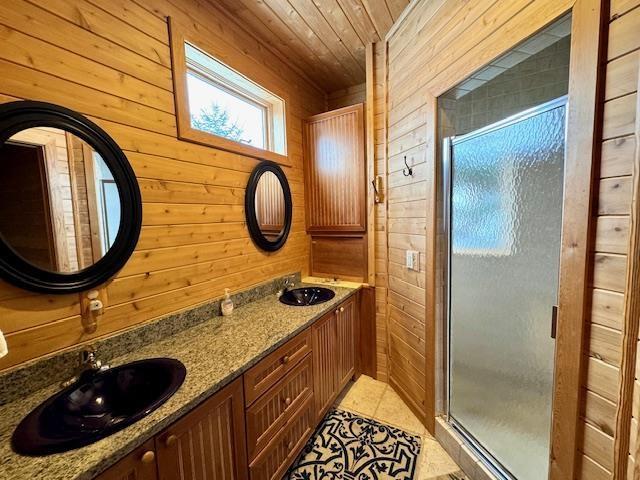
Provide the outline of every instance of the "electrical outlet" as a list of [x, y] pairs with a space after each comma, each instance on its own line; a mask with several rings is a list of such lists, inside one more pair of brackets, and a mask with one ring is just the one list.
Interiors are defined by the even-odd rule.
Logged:
[[417, 251], [413, 251], [410, 250], [406, 251], [406, 260], [405, 264], [408, 269], [416, 271], [419, 271], [420, 267], [419, 266], [419, 252]]

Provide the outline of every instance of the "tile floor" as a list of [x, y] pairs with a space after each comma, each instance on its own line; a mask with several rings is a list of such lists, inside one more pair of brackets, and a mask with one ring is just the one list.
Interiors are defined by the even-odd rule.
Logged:
[[422, 441], [422, 447], [418, 464], [415, 480], [462, 480], [466, 479], [460, 468], [451, 458], [437, 441], [429, 434], [421, 423], [391, 387], [385, 383], [363, 375], [344, 392], [336, 402], [336, 407], [371, 418], [380, 422], [400, 428], [410, 433], [421, 435]]

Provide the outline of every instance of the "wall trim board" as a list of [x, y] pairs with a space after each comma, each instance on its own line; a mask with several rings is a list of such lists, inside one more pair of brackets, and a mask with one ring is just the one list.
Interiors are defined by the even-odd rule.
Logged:
[[576, 0], [572, 10], [572, 28], [566, 152], [565, 159], [565, 176], [571, 180], [565, 183], [560, 268], [558, 327], [557, 331], [552, 415], [550, 480], [574, 478], [576, 474], [580, 436], [580, 393], [583, 377], [585, 324], [590, 307], [591, 294], [589, 290], [591, 275], [590, 263], [592, 246], [595, 241], [595, 222], [593, 218], [593, 207], [596, 203], [598, 170], [599, 166], [602, 119], [600, 100], [604, 93], [604, 72], [608, 13], [600, 0]]
[[[631, 205], [629, 242], [627, 256], [627, 266], [625, 286], [625, 296], [623, 316], [622, 360], [620, 364], [619, 387], [619, 402], [616, 414], [616, 427], [614, 439], [614, 478], [627, 478], [628, 458], [629, 452], [636, 460], [640, 453], [639, 442], [636, 440], [635, 452], [630, 452], [630, 439], [632, 433], [633, 399], [635, 380], [636, 376], [640, 310], [640, 295], [634, 295], [629, 292], [640, 292], [640, 149], [636, 147], [633, 164], [633, 184]], [[636, 145], [640, 145], [640, 96], [636, 96], [636, 104], [635, 135]], [[640, 479], [640, 469], [634, 468], [633, 479]], [[640, 80], [637, 85], [637, 91], [640, 91]], [[637, 439], [640, 432], [636, 430], [635, 437]]]
[[367, 43], [365, 52], [366, 56], [365, 111], [365, 138], [366, 164], [367, 174], [365, 179], [367, 183], [366, 207], [367, 211], [367, 282], [371, 287], [375, 285], [376, 270], [375, 267], [375, 202], [376, 194], [374, 188], [377, 175], [375, 161], [375, 107], [374, 94], [375, 66], [374, 43]]

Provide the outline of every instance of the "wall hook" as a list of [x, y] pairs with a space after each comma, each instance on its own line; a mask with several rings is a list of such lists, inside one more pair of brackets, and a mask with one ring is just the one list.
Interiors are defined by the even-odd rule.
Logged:
[[402, 171], [404, 176], [413, 176], [413, 171], [412, 167], [409, 166], [407, 162], [407, 158], [408, 157], [404, 156], [404, 163], [406, 168], [402, 168], [404, 169]]
[[377, 184], [380, 178], [381, 177], [377, 176], [376, 177], [371, 183], [373, 187], [375, 195], [374, 196], [374, 202], [376, 203], [380, 203], [381, 199], [378, 189]]

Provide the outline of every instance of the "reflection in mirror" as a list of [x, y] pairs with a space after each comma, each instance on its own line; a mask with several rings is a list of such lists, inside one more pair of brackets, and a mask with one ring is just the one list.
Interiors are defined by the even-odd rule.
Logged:
[[120, 196], [111, 172], [99, 154], [87, 143], [75, 135], [60, 129], [42, 126], [26, 129], [13, 135], [0, 148], [0, 205], [0, 234], [4, 240], [16, 253], [35, 266], [48, 271], [63, 273], [77, 272], [92, 265], [102, 258], [113, 244], [120, 226]]
[[256, 189], [255, 200], [255, 210], [258, 223], [261, 232], [266, 239], [271, 242], [276, 241], [280, 236], [284, 228], [285, 212], [285, 199], [283, 189], [280, 181], [274, 173], [270, 171], [266, 171], [261, 175]]

